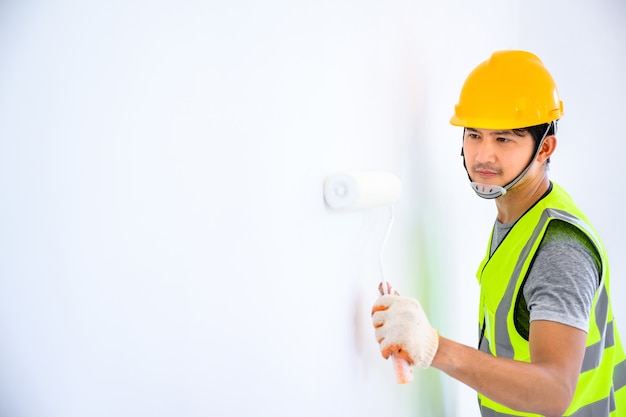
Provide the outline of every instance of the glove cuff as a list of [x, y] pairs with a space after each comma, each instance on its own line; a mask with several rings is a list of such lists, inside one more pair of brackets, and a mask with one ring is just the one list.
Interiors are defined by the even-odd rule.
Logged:
[[438, 331], [431, 327], [432, 336], [428, 338], [427, 343], [425, 343], [424, 350], [421, 355], [415, 358], [415, 365], [419, 368], [424, 369], [430, 367], [435, 356], [437, 352], [439, 344], [439, 335]]

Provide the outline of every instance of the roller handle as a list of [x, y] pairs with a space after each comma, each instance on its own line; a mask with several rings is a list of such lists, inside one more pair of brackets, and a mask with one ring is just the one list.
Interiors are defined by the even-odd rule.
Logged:
[[[403, 384], [410, 383], [413, 379], [413, 374], [412, 369], [408, 361], [401, 357], [394, 354], [391, 355], [393, 361], [397, 384]], [[384, 281], [379, 285], [379, 290], [382, 295], [387, 294], [400, 295], [388, 282]]]
[[396, 380], [398, 384], [404, 384], [409, 383], [413, 380], [413, 376], [412, 369], [408, 362], [403, 358], [392, 354], [394, 364], [394, 368], [396, 376]]

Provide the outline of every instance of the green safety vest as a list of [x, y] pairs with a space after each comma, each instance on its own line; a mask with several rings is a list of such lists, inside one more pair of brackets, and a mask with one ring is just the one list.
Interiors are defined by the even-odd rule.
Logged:
[[[530, 362], [529, 343], [516, 330], [514, 314], [517, 297], [550, 221], [554, 219], [566, 221], [582, 230], [594, 244], [600, 255], [602, 264], [600, 285], [596, 292], [591, 310], [584, 358], [574, 397], [565, 415], [578, 417], [589, 416], [626, 416], [626, 357], [614, 322], [610, 299], [609, 270], [606, 253], [602, 243], [584, 215], [571, 198], [561, 187], [553, 183], [552, 190], [538, 202], [517, 221], [491, 257], [489, 246], [487, 253], [477, 272], [480, 288], [479, 329], [479, 349], [494, 356]], [[479, 403], [483, 417], [510, 416], [538, 416], [534, 414], [515, 411], [479, 394]]]

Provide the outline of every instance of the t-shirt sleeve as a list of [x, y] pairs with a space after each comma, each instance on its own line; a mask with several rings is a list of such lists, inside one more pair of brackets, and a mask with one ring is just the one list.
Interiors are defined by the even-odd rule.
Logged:
[[594, 297], [599, 284], [600, 259], [597, 252], [587, 236], [576, 227], [563, 221], [553, 220], [549, 225], [543, 240], [536, 255], [523, 290], [524, 296], [530, 316], [530, 322], [537, 320], [545, 320], [552, 321], [575, 327], [587, 332], [588, 330], [590, 312]]

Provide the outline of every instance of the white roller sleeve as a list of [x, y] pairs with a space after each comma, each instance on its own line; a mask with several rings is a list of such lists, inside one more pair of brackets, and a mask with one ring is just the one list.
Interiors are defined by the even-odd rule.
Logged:
[[401, 191], [401, 183], [397, 176], [391, 173], [382, 171], [348, 171], [326, 177], [324, 184], [324, 197], [327, 204], [330, 208], [338, 210], [355, 210], [390, 205], [396, 201], [400, 195]]

